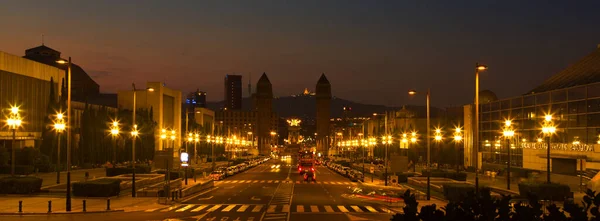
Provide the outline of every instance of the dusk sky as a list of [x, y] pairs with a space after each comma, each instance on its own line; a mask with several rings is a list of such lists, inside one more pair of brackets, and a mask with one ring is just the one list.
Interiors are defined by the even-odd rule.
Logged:
[[244, 96], [247, 96], [248, 74], [252, 74], [253, 86], [264, 71], [272, 82], [275, 96], [298, 94], [307, 86], [312, 91], [321, 73], [325, 73], [331, 83], [334, 96], [363, 103], [393, 105], [424, 104], [424, 98], [409, 98], [405, 92], [410, 89], [422, 90], [431, 87], [432, 105], [441, 107], [465, 104], [473, 100], [475, 62], [485, 63], [491, 68], [481, 76], [481, 89], [491, 89], [501, 98], [523, 94], [551, 76], [595, 50], [600, 42], [600, 1], [340, 1], [145, 1], [139, 0], [117, 1], [1, 1], [0, 9], [0, 50], [22, 56], [25, 49], [41, 45], [41, 35], [45, 34], [45, 45], [62, 52], [63, 57], [71, 56], [76, 64], [80, 65], [100, 84], [102, 93], [114, 93], [118, 90], [129, 90], [132, 82], [141, 85], [148, 81], [165, 81], [168, 87], [181, 90], [185, 93], [198, 89], [207, 91], [209, 101], [223, 100], [223, 79], [225, 74], [240, 73], [244, 75]]

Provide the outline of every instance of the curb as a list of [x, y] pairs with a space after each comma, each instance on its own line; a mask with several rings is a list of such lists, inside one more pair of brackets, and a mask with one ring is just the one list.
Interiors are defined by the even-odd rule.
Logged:
[[84, 211], [70, 212], [50, 212], [52, 213], [45, 212], [47, 213], [39, 212], [24, 212], [18, 213], [20, 212], [10, 213], [0, 212], [0, 216], [14, 216], [33, 215], [51, 215], [56, 214], [54, 215], [74, 214], [85, 214], [92, 213], [90, 214], [99, 213], [105, 213], [120, 212], [124, 212], [123, 208], [118, 210], [114, 210], [94, 211], [90, 211], [82, 212]]

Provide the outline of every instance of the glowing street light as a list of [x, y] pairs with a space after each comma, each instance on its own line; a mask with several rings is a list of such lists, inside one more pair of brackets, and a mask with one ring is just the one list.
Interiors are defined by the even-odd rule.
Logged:
[[15, 162], [16, 156], [15, 158], [16, 140], [16, 130], [20, 127], [22, 123], [22, 119], [19, 114], [19, 107], [17, 106], [12, 106], [10, 110], [10, 114], [8, 116], [7, 121], [7, 125], [12, 132], [13, 137], [12, 142], [11, 159], [11, 175], [14, 176], [15, 174]]
[[503, 130], [503, 136], [506, 138], [507, 142], [507, 153], [508, 157], [507, 164], [507, 189], [510, 190], [510, 178], [511, 160], [511, 151], [510, 153], [511, 147], [510, 140], [515, 134], [515, 132], [511, 125], [512, 125], [512, 121], [510, 120], [506, 120], [505, 122], [505, 126]]
[[116, 120], [112, 122], [111, 130], [110, 132], [112, 136], [113, 144], [113, 164], [115, 164], [117, 163], [116, 158], [116, 151], [117, 149], [116, 144], [116, 140], [120, 132], [119, 129], [120, 131], [118, 120], [117, 122]]
[[[427, 122], [427, 136], [430, 136], [430, 127], [431, 129], [430, 120], [430, 90], [428, 87], [426, 94], [426, 102]], [[430, 153], [430, 141], [429, 137], [426, 139], [427, 143], [427, 161], [426, 170], [429, 170], [431, 154]], [[430, 200], [430, 173], [426, 173], [428, 174], [427, 179], [427, 200]], [[409, 90], [408, 93], [409, 95], [413, 96], [417, 94], [417, 91], [413, 90]]]
[[475, 156], [474, 160], [476, 169], [475, 178], [475, 193], [477, 196], [479, 189], [479, 165], [478, 156], [480, 148], [479, 147], [480, 143], [479, 142], [479, 90], [479, 72], [484, 71], [488, 69], [488, 66], [477, 63], [476, 62], [475, 69], [475, 117], [474, 115], [475, 121], [474, 141], [475, 147], [474, 146], [475, 152]]
[[458, 148], [458, 144], [461, 143], [462, 139], [463, 139], [461, 129], [460, 127], [456, 127], [455, 129], [454, 136], [453, 136], [456, 149], [456, 171], [458, 174], [459, 170], [459, 166], [460, 158], [459, 160], [460, 155], [459, 153], [460, 149]]
[[553, 125], [552, 120], [552, 115], [548, 114], [549, 115], [545, 115], [544, 120], [542, 127], [542, 131], [543, 135], [547, 137], [547, 183], [551, 183], [550, 174], [551, 172], [550, 167], [550, 163], [551, 143], [551, 139], [552, 135], [556, 132], [556, 127]]
[[57, 175], [57, 179], [56, 183], [60, 185], [60, 170], [61, 172], [60, 164], [61, 160], [60, 159], [61, 154], [60, 153], [61, 148], [61, 144], [60, 140], [61, 136], [60, 134], [66, 129], [66, 126], [64, 121], [64, 117], [63, 113], [58, 113], [56, 114], [56, 118], [53, 125], [54, 129], [57, 133], [57, 163], [56, 167]]

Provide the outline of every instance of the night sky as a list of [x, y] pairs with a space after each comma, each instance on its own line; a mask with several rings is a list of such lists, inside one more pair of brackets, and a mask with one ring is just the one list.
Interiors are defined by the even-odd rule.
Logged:
[[249, 73], [254, 85], [262, 72], [267, 72], [272, 83], [275, 96], [298, 94], [307, 86], [312, 91], [322, 71], [329, 79], [335, 96], [363, 103], [393, 105], [424, 104], [424, 98], [409, 98], [405, 92], [409, 89], [425, 90], [431, 86], [432, 105], [441, 107], [465, 104], [473, 100], [475, 62], [485, 63], [491, 68], [481, 76], [481, 88], [493, 90], [500, 98], [520, 95], [539, 85], [542, 81], [595, 50], [600, 41], [600, 1], [371, 1], [141, 1], [18, 1], [0, 2], [0, 50], [22, 56], [25, 49], [40, 45], [44, 33], [46, 45], [62, 52], [63, 57], [72, 56], [74, 62], [80, 65], [100, 84], [102, 92], [113, 93], [119, 90], [129, 90], [132, 82], [142, 86], [146, 81], [165, 81], [168, 86], [187, 93], [197, 88], [208, 92], [208, 100], [223, 100], [223, 79], [225, 74], [240, 73], [244, 75], [244, 96], [248, 96], [246, 87]]

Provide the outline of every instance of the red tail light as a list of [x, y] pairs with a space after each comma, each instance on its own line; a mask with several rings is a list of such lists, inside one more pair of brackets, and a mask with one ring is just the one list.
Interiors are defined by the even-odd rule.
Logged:
[[302, 171], [302, 167], [298, 167], [300, 168], [297, 170]]
[[312, 169], [310, 170], [314, 172], [314, 168], [310, 168]]

